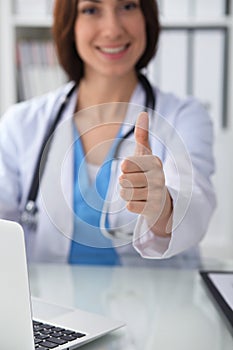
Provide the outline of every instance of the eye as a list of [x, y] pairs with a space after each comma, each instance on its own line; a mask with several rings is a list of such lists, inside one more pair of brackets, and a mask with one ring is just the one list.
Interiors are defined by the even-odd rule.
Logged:
[[87, 7], [80, 10], [81, 13], [87, 15], [93, 15], [97, 14], [98, 10], [96, 7], [90, 6], [91, 7]]
[[133, 10], [137, 8], [138, 8], [139, 5], [135, 2], [131, 1], [132, 2], [128, 2], [126, 3], [122, 6], [124, 10], [128, 11]]
[[100, 12], [99, 11], [100, 9], [94, 4], [80, 4], [78, 7], [78, 14], [81, 15], [91, 16], [95, 15]]

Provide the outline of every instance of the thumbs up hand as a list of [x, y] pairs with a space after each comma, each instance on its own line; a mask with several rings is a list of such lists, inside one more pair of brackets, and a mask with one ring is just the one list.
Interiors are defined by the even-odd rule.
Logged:
[[172, 206], [172, 201], [169, 193], [165, 185], [165, 178], [162, 163], [160, 159], [153, 155], [149, 143], [149, 121], [147, 112], [142, 112], [138, 117], [135, 127], [134, 133], [136, 144], [134, 155], [126, 158], [122, 163], [121, 167], [122, 173], [119, 179], [119, 181], [121, 188], [120, 195], [127, 203], [127, 209], [132, 212], [143, 215], [146, 219], [151, 230], [158, 236], [167, 236], [171, 231], [171, 222]]
[[149, 137], [148, 133], [149, 125], [149, 121], [148, 116], [146, 112], [142, 112], [139, 116], [136, 123], [135, 128], [134, 134], [136, 142], [136, 146], [134, 154], [136, 156], [147, 155], [151, 155], [152, 153], [149, 143]]

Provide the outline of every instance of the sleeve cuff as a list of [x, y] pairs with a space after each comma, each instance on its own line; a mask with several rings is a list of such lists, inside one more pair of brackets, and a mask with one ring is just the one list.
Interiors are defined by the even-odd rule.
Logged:
[[156, 236], [153, 232], [149, 230], [146, 220], [141, 216], [138, 219], [138, 221], [134, 232], [133, 245], [135, 249], [143, 258], [152, 259], [156, 259], [165, 258], [165, 254], [168, 249], [171, 238], [170, 236], [166, 237], [160, 237]]

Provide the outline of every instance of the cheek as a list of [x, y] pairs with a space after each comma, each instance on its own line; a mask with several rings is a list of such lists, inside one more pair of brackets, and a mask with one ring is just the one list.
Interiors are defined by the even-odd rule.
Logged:
[[147, 39], [145, 29], [145, 28], [144, 26], [140, 32], [139, 32], [141, 44], [143, 52], [144, 52], [144, 51], [146, 48], [146, 43]]
[[79, 35], [80, 31], [79, 28], [79, 24], [77, 20], [74, 27], [74, 34], [76, 49], [78, 52]]
[[138, 21], [134, 22], [134, 26], [133, 31], [135, 36], [138, 40], [138, 42], [143, 51], [145, 50], [146, 46], [146, 27], [145, 22], [143, 18], [144, 17], [140, 18], [139, 17]]
[[81, 20], [77, 20], [75, 25], [74, 28], [75, 42], [76, 46], [76, 50], [79, 52], [83, 50], [83, 47], [86, 42], [87, 44], [88, 38], [88, 29], [84, 27], [80, 21]]
[[136, 62], [137, 61], [143, 56], [143, 55], [146, 49], [146, 37], [143, 33], [139, 31], [137, 36], [138, 40], [137, 45], [135, 48], [137, 56]]

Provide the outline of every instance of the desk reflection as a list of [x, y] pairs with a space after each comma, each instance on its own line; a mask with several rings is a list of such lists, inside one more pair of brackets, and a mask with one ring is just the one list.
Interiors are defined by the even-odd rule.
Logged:
[[79, 308], [87, 311], [109, 316], [113, 318], [123, 320], [127, 326], [81, 348], [87, 350], [114, 350], [118, 349], [131, 350], [152, 350], [157, 349], [188, 350], [233, 350], [233, 339], [225, 321], [218, 312], [210, 298], [196, 270], [189, 270], [113, 267], [93, 267], [62, 265], [46, 265], [30, 265], [29, 272], [32, 295], [60, 304]]

